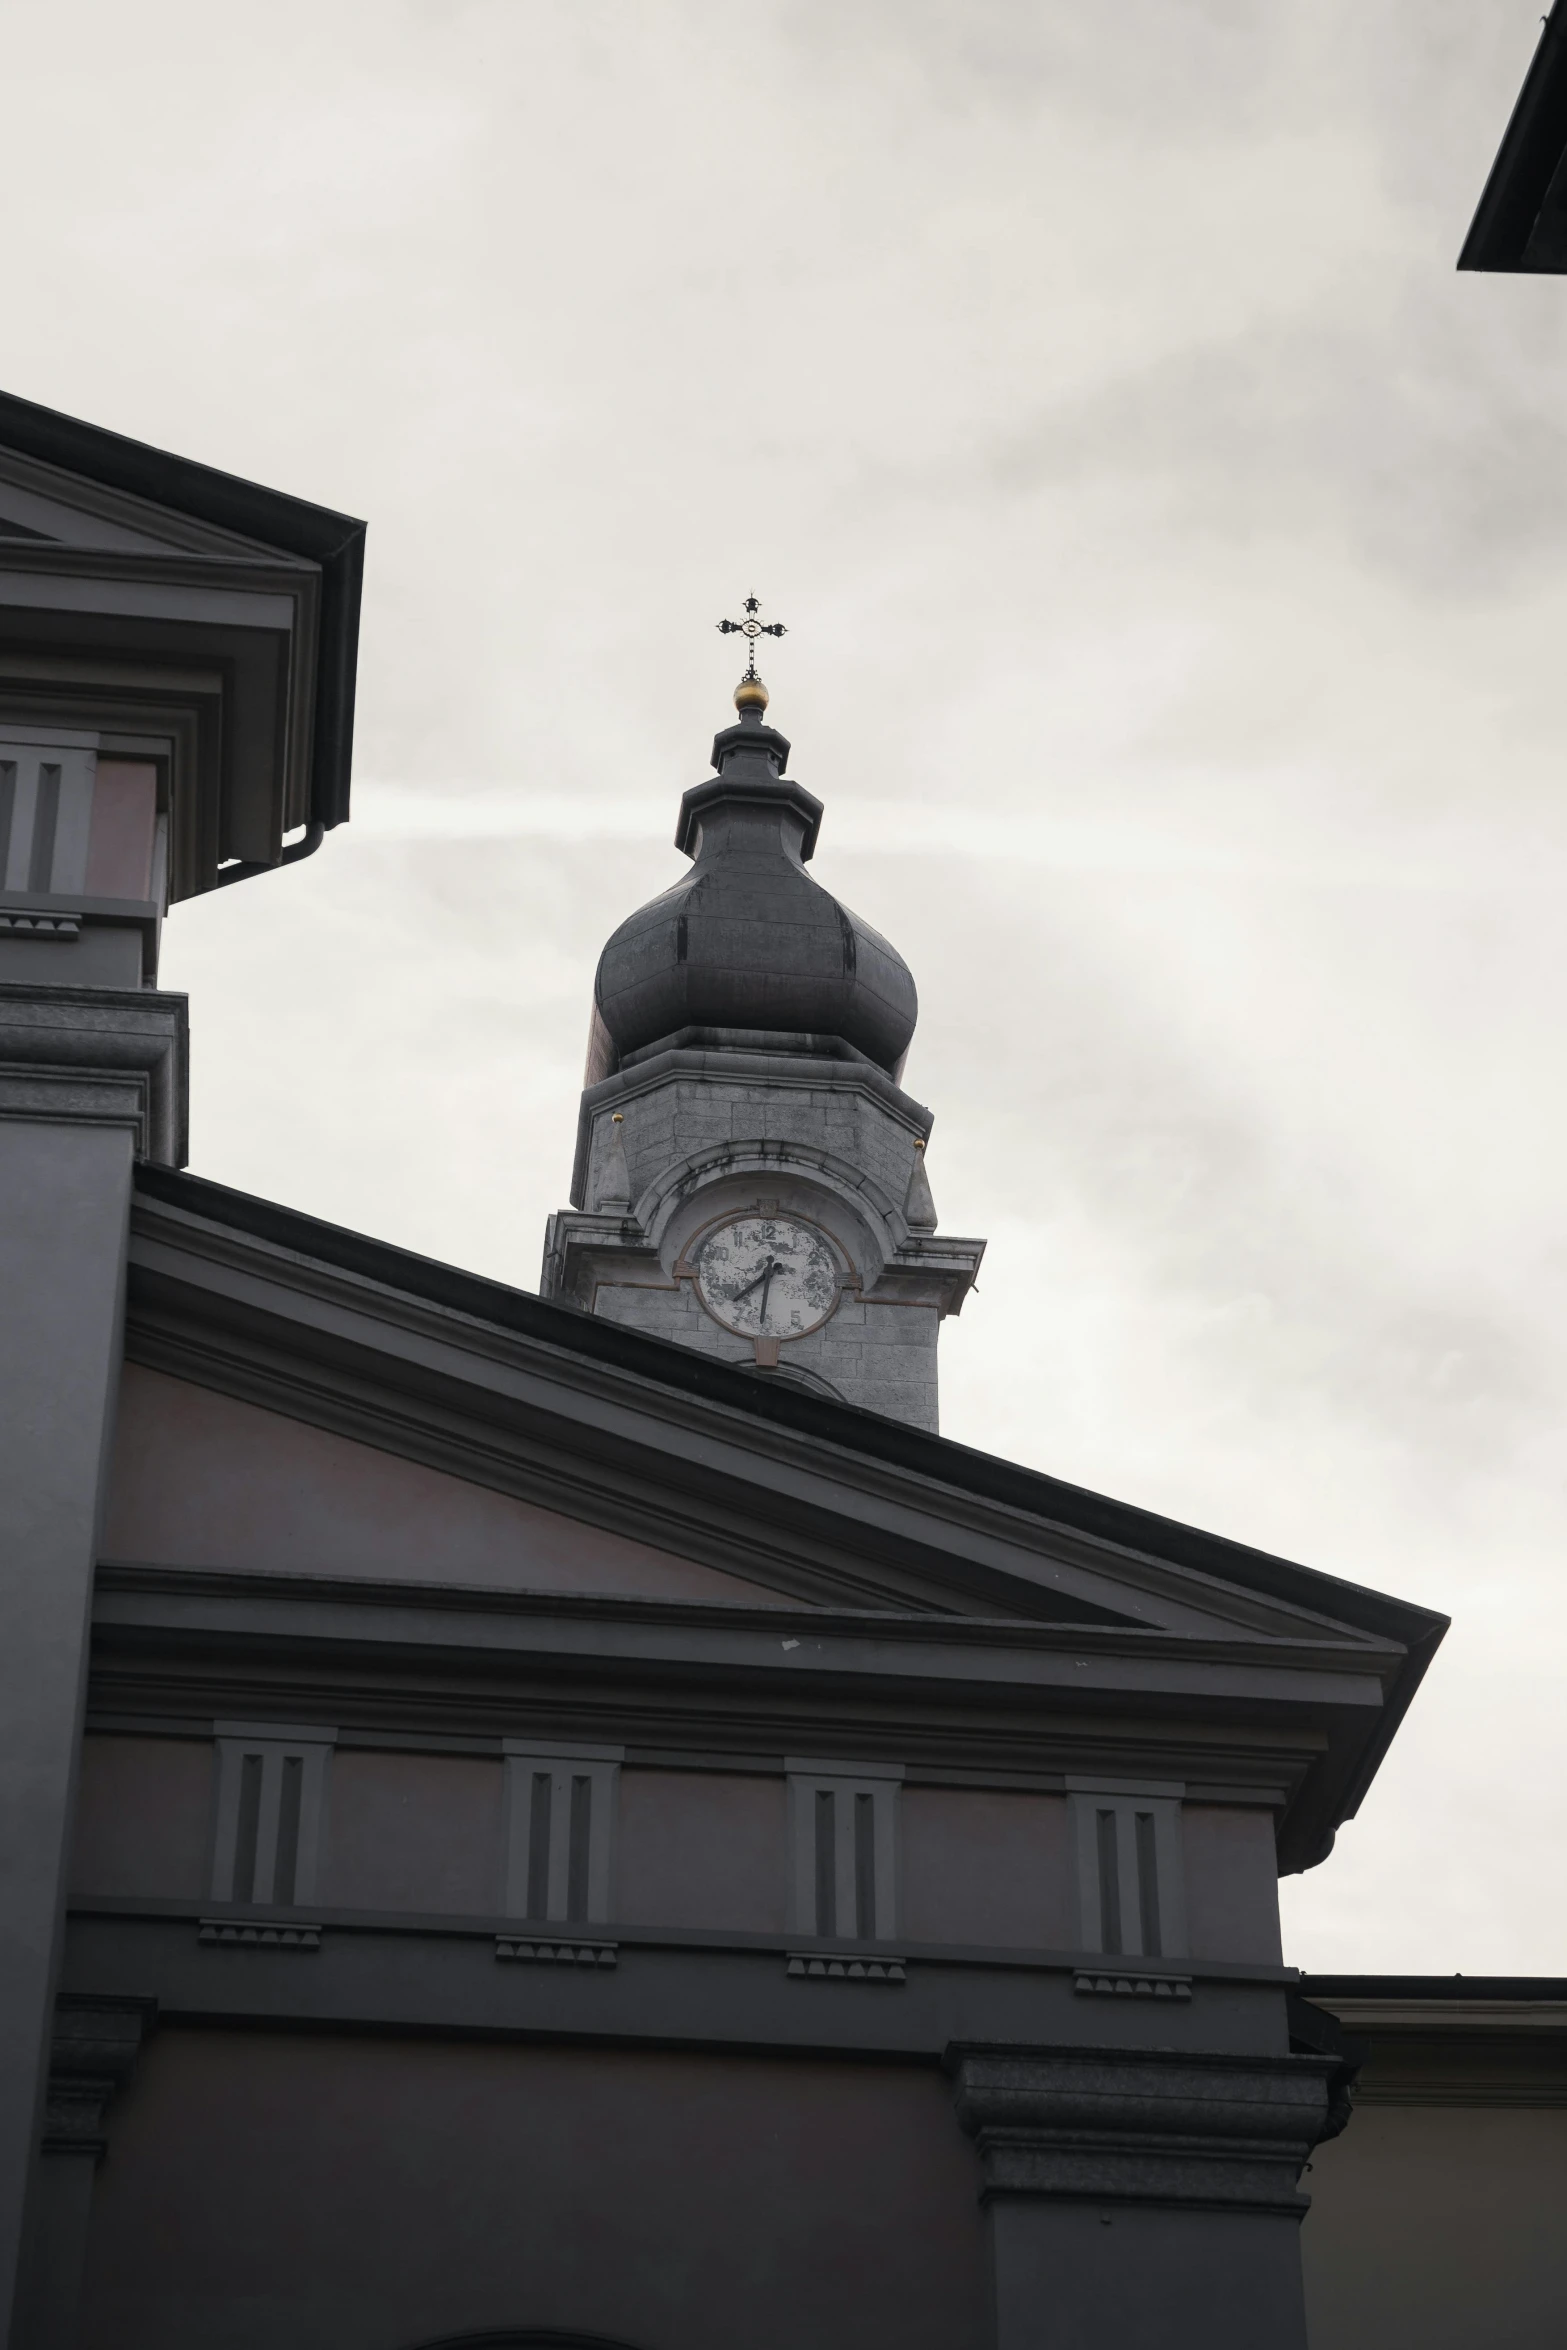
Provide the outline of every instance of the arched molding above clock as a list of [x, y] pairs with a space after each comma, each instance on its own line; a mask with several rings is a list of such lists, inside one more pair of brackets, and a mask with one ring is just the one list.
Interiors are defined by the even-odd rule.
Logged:
[[625, 1152], [633, 1200], [666, 1170], [685, 1170], [726, 1146], [763, 1143], [788, 1155], [830, 1150], [852, 1173], [853, 1182], [870, 1181], [896, 1206], [904, 1199], [918, 1146], [930, 1139], [933, 1114], [874, 1068], [858, 1062], [694, 1050], [664, 1053], [656, 1061], [591, 1086], [583, 1095], [571, 1197], [577, 1210], [593, 1210], [603, 1195], [603, 1159], [615, 1147]]
[[725, 1216], [755, 1210], [762, 1202], [820, 1225], [844, 1256], [847, 1276], [859, 1285], [872, 1286], [907, 1235], [906, 1221], [885, 1194], [855, 1183], [855, 1170], [827, 1155], [790, 1150], [786, 1157], [765, 1146], [732, 1146], [713, 1154], [708, 1164], [681, 1169], [648, 1188], [634, 1209], [669, 1278], [678, 1277], [699, 1235]]

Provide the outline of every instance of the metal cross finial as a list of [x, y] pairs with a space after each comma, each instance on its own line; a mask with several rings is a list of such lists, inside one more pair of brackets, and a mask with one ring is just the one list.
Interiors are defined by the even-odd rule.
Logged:
[[738, 622], [725, 618], [716, 625], [722, 634], [741, 633], [748, 639], [749, 660], [744, 682], [756, 681], [755, 653], [756, 639], [763, 634], [780, 637], [787, 632], [783, 623], [763, 623], [756, 616], [760, 609], [759, 601], [753, 594], [744, 600], [745, 619]]

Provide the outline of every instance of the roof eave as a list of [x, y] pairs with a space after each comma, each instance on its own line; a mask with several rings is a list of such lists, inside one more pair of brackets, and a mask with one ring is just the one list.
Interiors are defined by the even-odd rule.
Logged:
[[1562, 8], [1558, 3], [1544, 21], [1539, 41], [1490, 172], [1458, 260], [1459, 270], [1499, 273], [1567, 273], [1567, 257], [1530, 249], [1536, 228], [1567, 149], [1567, 45]]
[[162, 450], [0, 391], [0, 444], [61, 471], [318, 565], [321, 589], [308, 822], [330, 830], [349, 816], [356, 670], [366, 524], [359, 520]]

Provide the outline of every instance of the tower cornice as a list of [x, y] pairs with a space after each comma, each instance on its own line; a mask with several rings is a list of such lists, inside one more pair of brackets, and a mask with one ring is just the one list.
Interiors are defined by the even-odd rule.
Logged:
[[766, 776], [752, 767], [751, 771], [720, 773], [689, 789], [683, 796], [674, 839], [676, 848], [693, 859], [699, 853], [702, 822], [711, 810], [722, 805], [773, 806], [798, 818], [803, 828], [798, 851], [801, 863], [809, 862], [816, 846], [824, 810], [822, 802], [793, 779]]

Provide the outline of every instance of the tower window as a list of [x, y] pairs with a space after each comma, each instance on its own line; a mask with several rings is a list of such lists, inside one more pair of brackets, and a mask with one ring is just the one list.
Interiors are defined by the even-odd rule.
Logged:
[[336, 1730], [261, 1724], [219, 1723], [217, 1729], [218, 1773], [211, 1898], [258, 1907], [298, 1907], [315, 1900], [323, 1853], [328, 1767]]
[[1067, 1782], [1074, 1818], [1079, 1904], [1079, 1947], [1109, 1956], [1158, 1958], [1185, 1954], [1184, 1900], [1180, 1835], [1181, 1790], [1164, 1783], [1142, 1789], [1125, 1782], [1093, 1783], [1073, 1778]]
[[612, 1916], [614, 1843], [621, 1748], [552, 1746], [506, 1741], [505, 1915], [541, 1923], [600, 1924]]
[[792, 1930], [805, 1935], [854, 1940], [889, 1940], [897, 1934], [897, 1793], [902, 1767], [790, 1759], [786, 1764], [790, 1789], [791, 1857], [790, 1913]]

